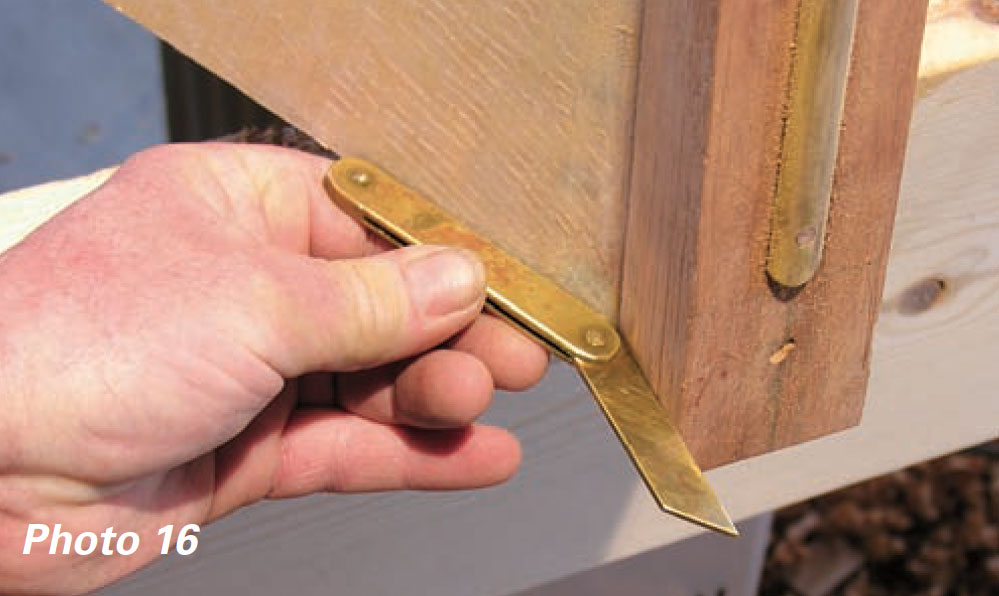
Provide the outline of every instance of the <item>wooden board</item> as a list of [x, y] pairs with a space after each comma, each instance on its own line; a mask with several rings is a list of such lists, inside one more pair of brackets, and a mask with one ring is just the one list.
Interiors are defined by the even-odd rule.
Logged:
[[[118, 0], [112, 3], [271, 109], [341, 152], [372, 159], [597, 308], [614, 317], [620, 296], [623, 329], [701, 466], [710, 467], [820, 436], [856, 424], [861, 412], [869, 359], [868, 343], [878, 304], [926, 4], [909, 0], [862, 0], [834, 200], [823, 272], [801, 294], [785, 303], [771, 295], [763, 271], [799, 0], [621, 2], [514, 0], [498, 3], [420, 2], [387, 4], [266, 0], [158, 3]], [[770, 361], [791, 343], [794, 349], [777, 365]], [[877, 161], [855, 158], [877, 147]]]
[[780, 165], [781, 118], [798, 2], [646, 2], [637, 103], [635, 152], [624, 262], [621, 315], [623, 329], [701, 466], [708, 468], [811, 439], [855, 425], [861, 417], [868, 373], [870, 339], [879, 304], [915, 83], [926, 5], [912, 0], [864, 0], [860, 2], [824, 256], [818, 274], [790, 299], [781, 298], [771, 289], [765, 272], [774, 188]]
[[[102, 594], [155, 596], [182, 593], [239, 593], [250, 596], [289, 592], [304, 595], [422, 593], [485, 596], [507, 594], [674, 542], [697, 532], [694, 527], [663, 517], [632, 473], [623, 454], [576, 375], [558, 365], [538, 389], [526, 395], [502, 395], [489, 415], [494, 422], [510, 425], [525, 443], [524, 471], [508, 486], [473, 493], [325, 496], [259, 505], [204, 530], [196, 557], [171, 557]], [[869, 395], [862, 424], [845, 432], [713, 470], [708, 475], [736, 518], [750, 516], [999, 435], [999, 372], [995, 340], [999, 332], [999, 161], [981, 148], [999, 145], [999, 61], [951, 74], [920, 99], [914, 113], [880, 319], [875, 333]], [[0, 197], [0, 247], [8, 246], [43, 218], [100, 181], [92, 178], [67, 189], [52, 185]]]
[[606, 314], [616, 315], [624, 212], [623, 188], [627, 178], [637, 48], [638, 0], [512, 0], [501, 2], [456, 2], [441, 0], [372, 3], [347, 0], [249, 0], [165, 2], [113, 0], [115, 6], [276, 113], [341, 153], [370, 159], [436, 201], [511, 252], [554, 279]]

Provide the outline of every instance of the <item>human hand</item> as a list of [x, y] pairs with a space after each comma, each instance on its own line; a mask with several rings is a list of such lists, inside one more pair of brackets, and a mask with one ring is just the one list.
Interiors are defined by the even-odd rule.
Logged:
[[[259, 499], [293, 497], [320, 491], [471, 488], [499, 483], [514, 473], [521, 457], [517, 440], [503, 429], [472, 424], [488, 405], [494, 387], [523, 390], [541, 378], [547, 359], [543, 350], [496, 319], [481, 314], [484, 286], [481, 264], [458, 249], [417, 247], [388, 251], [330, 203], [320, 185], [328, 160], [285, 149], [244, 145], [169, 145], [134, 155], [109, 180], [0, 257], [0, 541], [0, 592], [81, 592], [109, 583], [158, 557], [161, 526], [208, 522]], [[44, 543], [21, 555], [28, 523], [62, 524], [63, 531], [99, 533], [109, 526], [139, 534], [139, 550], [130, 556], [50, 555]]]

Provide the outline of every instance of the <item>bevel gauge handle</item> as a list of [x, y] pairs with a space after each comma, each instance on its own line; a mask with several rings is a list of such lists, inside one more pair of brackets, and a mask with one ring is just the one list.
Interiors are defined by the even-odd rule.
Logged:
[[623, 339], [611, 323], [567, 291], [475, 233], [429, 201], [368, 162], [354, 158], [336, 160], [325, 176], [324, 186], [331, 199], [343, 211], [397, 246], [429, 244], [459, 247], [474, 251], [481, 259], [487, 272], [487, 307], [577, 368], [657, 503], [664, 511], [718, 532], [736, 536], [738, 532], [673, 425]]

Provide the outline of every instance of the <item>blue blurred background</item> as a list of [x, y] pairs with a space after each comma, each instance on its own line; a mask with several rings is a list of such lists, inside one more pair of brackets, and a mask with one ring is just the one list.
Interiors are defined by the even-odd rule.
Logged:
[[133, 152], [168, 139], [159, 45], [152, 35], [99, 1], [4, 0], [0, 32], [0, 192], [51, 180], [84, 174], [118, 162]]

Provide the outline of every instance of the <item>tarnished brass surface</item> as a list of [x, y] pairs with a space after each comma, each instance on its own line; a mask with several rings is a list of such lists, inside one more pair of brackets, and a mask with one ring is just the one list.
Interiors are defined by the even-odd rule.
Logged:
[[342, 209], [396, 245], [435, 244], [462, 247], [478, 253], [487, 271], [487, 306], [577, 367], [658, 504], [666, 511], [687, 520], [730, 535], [737, 535], [736, 529], [701, 472], [659, 402], [623, 340], [611, 323], [565, 290], [480, 237], [432, 204], [372, 165], [358, 159], [344, 158], [330, 167], [324, 182], [328, 195]]
[[785, 122], [781, 144], [780, 163], [776, 184], [767, 270], [771, 279], [786, 287], [799, 287], [813, 277], [821, 259], [838, 148], [858, 0], [799, 0], [795, 38], [789, 79]]
[[694, 461], [681, 436], [666, 414], [625, 343], [609, 361], [597, 363], [578, 361], [577, 366], [582, 376], [656, 501], [664, 511], [711, 529], [732, 535], [737, 534], [728, 515]]

